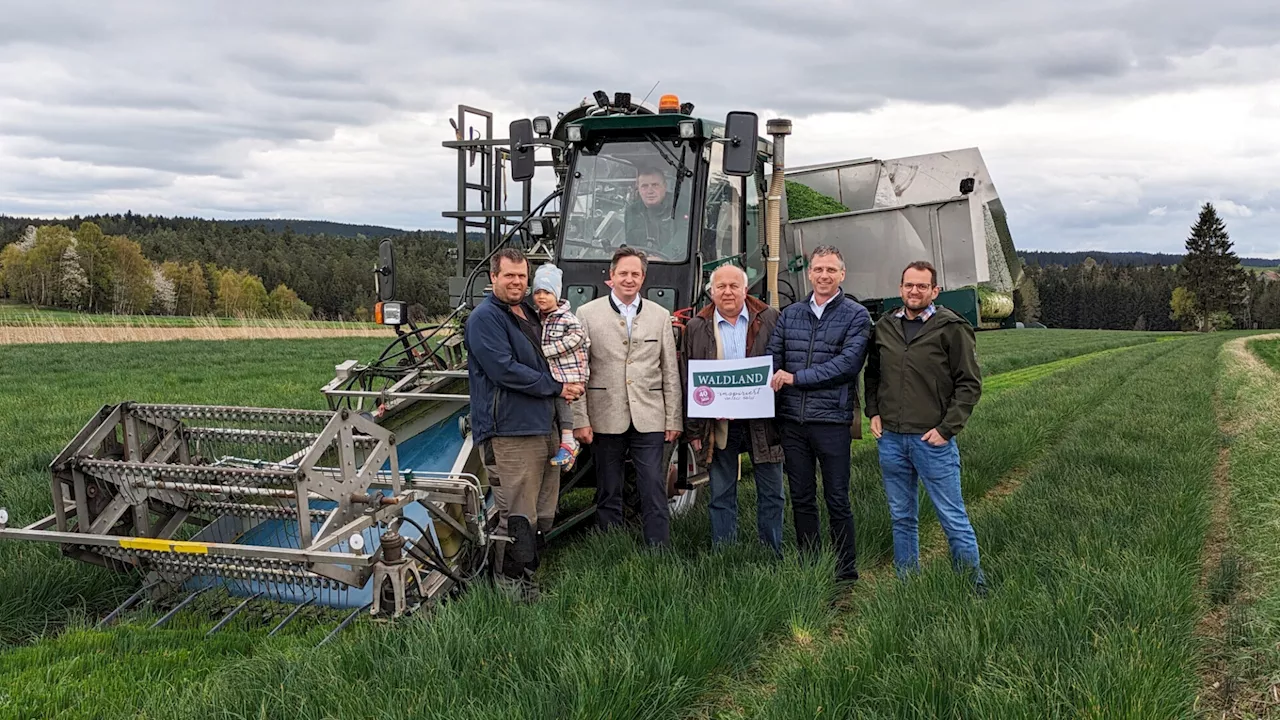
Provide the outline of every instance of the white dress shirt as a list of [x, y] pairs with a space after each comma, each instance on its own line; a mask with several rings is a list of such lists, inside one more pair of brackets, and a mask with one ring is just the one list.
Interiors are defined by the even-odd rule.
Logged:
[[639, 303], [639, 297], [638, 293], [630, 304], [625, 304], [620, 300], [616, 294], [611, 291], [610, 295], [615, 305], [616, 305], [626, 322], [628, 337], [631, 333], [633, 320], [638, 313]]
[[816, 316], [820, 319], [827, 304], [830, 304], [831, 300], [833, 300], [835, 296], [830, 297], [824, 303], [818, 304], [816, 300], [816, 296], [814, 296], [810, 299], [809, 303]]

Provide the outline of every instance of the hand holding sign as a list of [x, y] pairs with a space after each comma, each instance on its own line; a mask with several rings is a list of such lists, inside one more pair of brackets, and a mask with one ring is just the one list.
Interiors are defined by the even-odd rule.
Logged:
[[769, 418], [774, 416], [774, 390], [769, 386], [773, 375], [772, 356], [729, 360], [690, 360], [688, 383], [688, 414], [690, 418], [729, 419]]
[[775, 392], [779, 391], [784, 385], [794, 384], [794, 375], [784, 370], [778, 370], [773, 376], [770, 386]]

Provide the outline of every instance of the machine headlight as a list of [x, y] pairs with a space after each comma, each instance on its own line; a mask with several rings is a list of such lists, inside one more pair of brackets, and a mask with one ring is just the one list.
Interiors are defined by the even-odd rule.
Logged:
[[684, 139], [692, 139], [696, 137], [696, 121], [690, 120], [686, 120], [678, 123], [679, 132], [679, 136]]
[[577, 125], [572, 125], [567, 128], [567, 137], [570, 142], [582, 142], [582, 127]]
[[551, 119], [547, 116], [540, 116], [535, 118], [532, 120], [534, 132], [540, 136], [546, 136], [551, 134]]
[[375, 305], [375, 323], [394, 326], [403, 324], [404, 314], [404, 302], [383, 302]]
[[539, 238], [546, 236], [546, 226], [542, 218], [535, 218], [528, 221], [527, 226], [529, 233], [532, 237]]
[[402, 306], [398, 303], [389, 303], [384, 308], [384, 324], [393, 325], [401, 324], [402, 320]]

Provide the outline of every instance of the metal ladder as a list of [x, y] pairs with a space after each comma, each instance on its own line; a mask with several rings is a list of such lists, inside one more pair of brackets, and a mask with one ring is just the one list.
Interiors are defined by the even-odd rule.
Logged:
[[[506, 168], [509, 157], [509, 138], [494, 138], [494, 120], [492, 112], [461, 104], [457, 108], [457, 118], [450, 121], [455, 131], [455, 139], [443, 142], [443, 146], [457, 151], [457, 204], [455, 210], [442, 212], [443, 216], [457, 221], [457, 244], [454, 277], [449, 279], [451, 304], [456, 305], [461, 301], [463, 279], [473, 271], [496, 246], [506, 232], [530, 214], [532, 207], [532, 187], [530, 182], [522, 183], [519, 209], [509, 208], [507, 203]], [[480, 232], [483, 242], [480, 254], [469, 253], [469, 233]]]

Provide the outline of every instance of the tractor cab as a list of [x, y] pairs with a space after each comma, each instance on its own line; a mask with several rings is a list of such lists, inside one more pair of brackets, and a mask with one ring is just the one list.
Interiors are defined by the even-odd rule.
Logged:
[[[564, 272], [564, 294], [574, 308], [608, 293], [608, 266], [615, 250], [625, 245], [644, 251], [649, 261], [643, 297], [674, 312], [699, 305], [709, 273], [720, 264], [731, 262], [745, 267], [757, 293], [764, 285], [763, 229], [766, 162], [773, 146], [757, 136], [757, 117], [751, 113], [730, 113], [723, 123], [693, 117], [691, 104], [681, 105], [674, 96], [663, 96], [658, 113], [630, 103], [600, 102], [589, 112], [567, 113], [545, 143], [552, 145], [560, 211], [544, 215], [540, 222], [549, 254]], [[538, 145], [531, 120], [512, 123], [512, 178], [518, 181], [531, 179], [536, 164], [520, 156]]]
[[[494, 138], [491, 113], [461, 105], [454, 126], [458, 139], [442, 143], [458, 152], [458, 210], [443, 213], [458, 222], [455, 275], [449, 279], [451, 305], [472, 308], [488, 293], [488, 259], [502, 247], [520, 247], [534, 264], [554, 261], [563, 271], [564, 296], [574, 309], [609, 292], [609, 264], [615, 250], [625, 245], [643, 250], [649, 262], [642, 296], [676, 314], [691, 312], [703, 302], [710, 273], [720, 264], [735, 263], [747, 270], [751, 294], [776, 304], [778, 274], [769, 282], [767, 227], [781, 227], [779, 206], [766, 224], [766, 196], [781, 196], [781, 186], [767, 192], [766, 166], [780, 167], [780, 138], [790, 132], [789, 121], [769, 121], [771, 141], [761, 137], [755, 112], [729, 112], [722, 122], [693, 116], [693, 105], [666, 94], [656, 107], [632, 101], [629, 93], [607, 94], [600, 90], [566, 113], [513, 121], [508, 139]], [[541, 202], [534, 202], [534, 185], [549, 187], [554, 186]], [[513, 194], [506, 178], [521, 189]]]
[[643, 250], [649, 260], [644, 297], [673, 311], [697, 305], [708, 275], [716, 265], [732, 261], [747, 268], [752, 279], [763, 280], [761, 241], [764, 164], [754, 132], [746, 138], [745, 149], [750, 153], [748, 174], [733, 174], [725, 170], [725, 125], [675, 113], [651, 115], [619, 115], [583, 118], [570, 126], [560, 229], [554, 252], [565, 274], [565, 295], [574, 307], [607, 293], [608, 264], [615, 250], [624, 245]]

